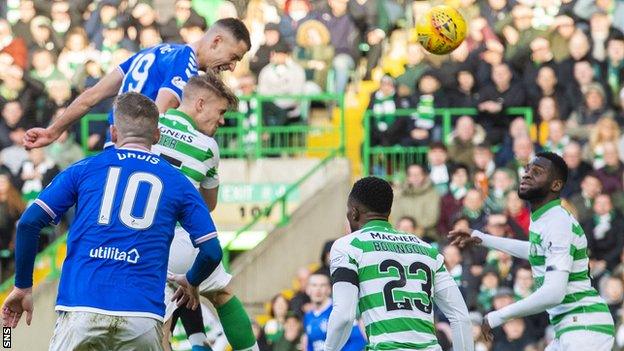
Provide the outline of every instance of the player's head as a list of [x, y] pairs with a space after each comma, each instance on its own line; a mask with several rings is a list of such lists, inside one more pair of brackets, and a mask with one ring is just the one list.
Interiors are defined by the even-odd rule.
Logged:
[[119, 95], [116, 99], [114, 105], [114, 125], [110, 126], [111, 139], [118, 147], [125, 144], [132, 143], [141, 144], [148, 147], [159, 141], [159, 133], [158, 126], [159, 112], [154, 102], [145, 96], [135, 92], [129, 92]]
[[189, 80], [184, 88], [182, 102], [179, 109], [192, 117], [196, 124], [199, 131], [209, 136], [214, 136], [219, 126], [224, 124], [224, 114], [228, 109], [235, 108], [238, 100], [232, 91], [228, 88], [220, 77], [215, 73], [208, 69], [205, 74], [193, 77]]
[[525, 173], [522, 178], [519, 187], [518, 194], [521, 199], [531, 201], [547, 197], [550, 193], [558, 197], [567, 180], [568, 174], [568, 168], [564, 160], [557, 154], [550, 152], [540, 152], [535, 157], [526, 167]]
[[387, 220], [390, 214], [393, 198], [393, 192], [389, 183], [382, 179], [373, 176], [360, 179], [354, 184], [349, 196], [347, 206], [347, 217], [352, 231], [356, 231], [369, 221], [375, 219]]
[[234, 70], [236, 63], [242, 59], [245, 54], [251, 47], [250, 34], [244, 23], [240, 20], [235, 18], [225, 18], [217, 21], [211, 26], [199, 43], [197, 50], [198, 61], [200, 69], [204, 70], [210, 68], [217, 71]]
[[312, 303], [318, 306], [323, 305], [329, 299], [331, 292], [330, 280], [329, 277], [323, 274], [312, 274], [309, 278], [307, 287], [306, 292], [310, 298]]

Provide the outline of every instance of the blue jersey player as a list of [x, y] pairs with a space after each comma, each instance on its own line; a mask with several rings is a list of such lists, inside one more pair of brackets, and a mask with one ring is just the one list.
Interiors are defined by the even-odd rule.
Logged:
[[40, 230], [50, 222], [57, 222], [70, 207], [76, 204], [76, 217], [67, 237], [67, 256], [63, 265], [59, 286], [56, 308], [59, 314], [50, 350], [88, 349], [93, 350], [162, 350], [162, 321], [165, 310], [164, 297], [169, 249], [177, 221], [183, 226], [200, 252], [188, 273], [173, 278], [182, 286], [177, 295], [189, 307], [198, 307], [197, 285], [209, 276], [219, 263], [222, 255], [214, 225], [207, 208], [192, 183], [175, 168], [150, 151], [150, 146], [158, 140], [158, 110], [152, 101], [138, 93], [126, 93], [118, 97], [115, 104], [115, 123], [110, 130], [117, 148], [110, 148], [96, 156], [80, 161], [59, 174], [22, 216], [18, 225], [16, 237], [16, 270], [15, 287], [3, 305], [3, 324], [14, 328], [25, 310], [28, 325], [32, 317], [32, 275]]
[[95, 86], [79, 95], [67, 108], [64, 113], [47, 128], [34, 128], [27, 131], [24, 137], [24, 147], [35, 148], [46, 146], [54, 141], [76, 121], [89, 112], [91, 108], [103, 100], [115, 95], [131, 91], [141, 93], [154, 101], [161, 113], [178, 106], [180, 102], [183, 88], [190, 77], [198, 74], [198, 70], [211, 69], [217, 71], [233, 70], [251, 46], [249, 33], [242, 21], [234, 18], [225, 18], [214, 23], [200, 40], [188, 45], [163, 44], [145, 49], [134, 55], [99, 81]]

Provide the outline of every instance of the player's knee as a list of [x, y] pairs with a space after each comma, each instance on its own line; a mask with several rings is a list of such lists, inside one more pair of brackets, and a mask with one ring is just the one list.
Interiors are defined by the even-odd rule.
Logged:
[[234, 295], [234, 294], [229, 284], [221, 289], [215, 291], [211, 291], [200, 294], [206, 298], [216, 307], [222, 306], [228, 302]]

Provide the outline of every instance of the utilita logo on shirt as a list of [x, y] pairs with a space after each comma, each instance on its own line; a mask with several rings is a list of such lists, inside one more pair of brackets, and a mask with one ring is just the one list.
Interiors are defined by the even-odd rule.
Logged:
[[137, 249], [133, 249], [127, 252], [119, 250], [118, 248], [112, 247], [99, 247], [99, 248], [90, 249], [89, 256], [93, 258], [104, 259], [109, 259], [119, 261], [126, 261], [130, 263], [136, 264], [140, 256]]

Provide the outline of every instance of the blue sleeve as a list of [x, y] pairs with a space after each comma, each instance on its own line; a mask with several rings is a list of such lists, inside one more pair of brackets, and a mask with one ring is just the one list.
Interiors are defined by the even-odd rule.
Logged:
[[139, 53], [135, 54], [130, 57], [125, 61], [118, 66], [124, 75], [128, 73], [132, 64], [132, 63]]
[[84, 162], [80, 162], [68, 168], [56, 176], [48, 186], [43, 190], [35, 201], [52, 219], [55, 224], [59, 222], [63, 214], [76, 203], [79, 184], [79, 173]]
[[164, 60], [168, 63], [165, 69], [165, 74], [163, 82], [160, 89], [165, 89], [173, 93], [181, 102], [184, 87], [190, 78], [198, 74], [196, 58], [192, 50], [189, 46], [185, 46], [182, 50], [177, 51], [174, 57], [170, 60]]
[[15, 260], [15, 286], [22, 289], [32, 287], [33, 283], [33, 272], [35, 259], [38, 249], [40, 231], [52, 220], [51, 216], [43, 208], [36, 204], [32, 204], [22, 215], [18, 223], [16, 233]]
[[178, 215], [178, 220], [181, 225], [189, 234], [193, 244], [196, 248], [202, 243], [217, 238], [217, 231], [215, 225], [208, 209], [203, 199], [196, 188], [185, 177], [180, 174], [181, 180], [183, 187], [179, 193], [182, 194]]
[[221, 261], [223, 254], [218, 239], [215, 238], [204, 242], [198, 246], [200, 250], [191, 269], [186, 273], [187, 281], [194, 286], [199, 286], [201, 282], [208, 278], [217, 267]]

